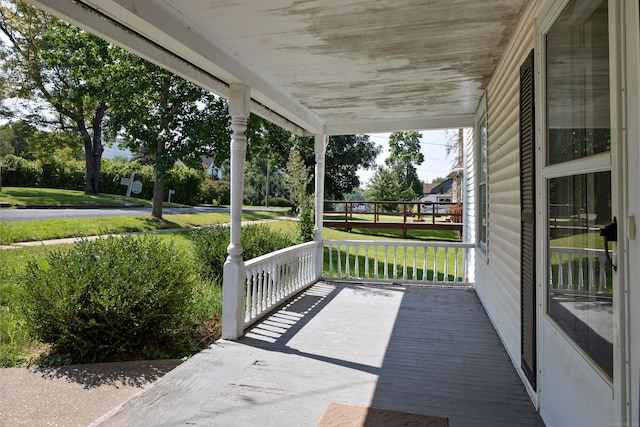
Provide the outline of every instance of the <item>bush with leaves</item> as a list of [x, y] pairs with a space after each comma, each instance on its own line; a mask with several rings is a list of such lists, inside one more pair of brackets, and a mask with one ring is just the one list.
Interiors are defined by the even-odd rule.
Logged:
[[123, 359], [140, 354], [182, 356], [184, 340], [191, 332], [194, 322], [194, 299], [193, 290], [199, 279], [190, 258], [156, 235], [99, 238], [94, 241], [81, 241], [68, 251], [54, 251], [48, 257], [46, 263], [29, 263], [23, 279], [21, 305], [27, 325], [34, 337], [52, 345], [55, 354], [68, 356], [69, 362], [92, 362]]
[[221, 205], [228, 205], [230, 202], [230, 185], [229, 181], [213, 179], [207, 179], [202, 182], [198, 196], [198, 202], [206, 204], [217, 203], [219, 197]]
[[3, 186], [30, 187], [39, 186], [42, 179], [42, 169], [41, 165], [34, 161], [27, 160], [23, 158], [12, 155], [6, 155], [0, 159], [0, 166], [2, 169], [1, 177]]
[[[201, 266], [204, 275], [209, 279], [219, 284], [222, 282], [223, 267], [227, 257], [227, 249], [230, 239], [230, 230], [228, 226], [222, 225], [215, 225], [210, 227], [193, 230], [189, 235], [194, 245], [196, 257]], [[289, 236], [274, 230], [264, 224], [252, 224], [241, 227], [241, 242], [243, 249], [243, 259], [247, 260], [294, 245], [295, 243]]]

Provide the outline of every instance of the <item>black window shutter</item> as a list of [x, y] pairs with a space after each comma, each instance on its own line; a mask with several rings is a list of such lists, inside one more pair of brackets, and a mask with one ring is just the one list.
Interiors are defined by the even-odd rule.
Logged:
[[533, 388], [536, 389], [536, 264], [535, 189], [535, 129], [534, 78], [534, 52], [532, 51], [520, 68], [520, 180], [521, 212], [521, 367]]

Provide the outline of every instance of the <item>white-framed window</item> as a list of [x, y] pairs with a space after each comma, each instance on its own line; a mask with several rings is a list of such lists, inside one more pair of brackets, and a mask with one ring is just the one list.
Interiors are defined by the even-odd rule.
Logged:
[[477, 194], [478, 219], [477, 226], [477, 241], [481, 249], [486, 251], [488, 240], [488, 214], [487, 169], [487, 128], [486, 115], [483, 103], [478, 115], [477, 114], [476, 130], [475, 134], [477, 151], [477, 170], [476, 174], [478, 183]]

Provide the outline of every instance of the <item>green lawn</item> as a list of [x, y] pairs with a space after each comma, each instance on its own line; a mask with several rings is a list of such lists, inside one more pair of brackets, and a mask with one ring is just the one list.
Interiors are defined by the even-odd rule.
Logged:
[[[86, 219], [54, 219], [23, 222], [8, 222], [0, 223], [0, 244], [8, 244], [18, 242], [35, 241], [73, 237], [83, 237], [103, 234], [161, 230], [161, 229], [188, 228], [209, 225], [217, 223], [229, 223], [229, 213], [209, 213], [207, 214], [187, 214], [165, 215], [162, 222], [149, 217], [134, 216], [116, 217], [106, 217]], [[283, 216], [282, 211], [266, 210], [264, 211], [243, 211], [243, 221], [269, 219]]]
[[[43, 204], [52, 205], [65, 205], [69, 204], [78, 205], [100, 205], [123, 206], [127, 203], [132, 203], [148, 207], [151, 207], [152, 201], [138, 198], [107, 194], [93, 195], [85, 195], [82, 191], [44, 188], [12, 187], [3, 187], [0, 193], [0, 202], [4, 202], [14, 205], [39, 205]], [[170, 203], [163, 203], [167, 207], [180, 207], [185, 205]]]

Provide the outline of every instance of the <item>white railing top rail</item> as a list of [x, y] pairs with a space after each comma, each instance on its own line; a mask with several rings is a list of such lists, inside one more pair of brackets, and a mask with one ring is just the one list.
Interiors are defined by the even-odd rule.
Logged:
[[475, 248], [476, 244], [472, 243], [459, 242], [441, 241], [403, 241], [375, 240], [324, 240], [322, 244], [338, 244], [361, 245], [370, 245], [408, 247], [447, 247], [470, 248]]
[[301, 250], [309, 248], [317, 247], [321, 243], [316, 241], [308, 242], [285, 248], [269, 253], [262, 255], [262, 256], [245, 261], [245, 268], [251, 268], [263, 263], [268, 262], [274, 259], [287, 254]]

